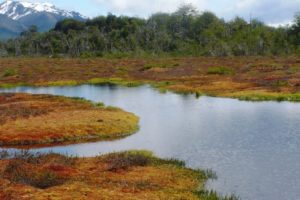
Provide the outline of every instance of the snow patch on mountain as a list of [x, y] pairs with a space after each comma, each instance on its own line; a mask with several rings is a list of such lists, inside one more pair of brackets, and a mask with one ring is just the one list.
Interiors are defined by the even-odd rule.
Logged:
[[31, 14], [45, 12], [54, 14], [62, 16], [68, 18], [80, 17], [84, 19], [85, 17], [80, 14], [76, 12], [72, 12], [60, 9], [49, 3], [35, 3], [23, 1], [18, 1], [8, 0], [0, 4], [0, 14], [1, 14], [5, 15], [14, 20], [18, 20]]

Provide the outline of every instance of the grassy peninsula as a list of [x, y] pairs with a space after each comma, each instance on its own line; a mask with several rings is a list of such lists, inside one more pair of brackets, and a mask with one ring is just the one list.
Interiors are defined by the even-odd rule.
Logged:
[[86, 100], [46, 95], [12, 94], [0, 94], [0, 142], [1, 146], [36, 145], [50, 145], [66, 143], [76, 143], [89, 141], [114, 139], [124, 137], [134, 133], [138, 128], [138, 117], [131, 113], [126, 112], [120, 109], [111, 107], [105, 107], [102, 103], [94, 104]]

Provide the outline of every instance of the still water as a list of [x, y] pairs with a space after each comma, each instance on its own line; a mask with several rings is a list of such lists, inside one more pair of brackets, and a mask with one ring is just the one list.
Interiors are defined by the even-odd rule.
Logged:
[[143, 149], [152, 151], [158, 156], [165, 158], [175, 158], [185, 161], [189, 167], [196, 168], [212, 169], [217, 173], [218, 179], [208, 183], [208, 187], [224, 194], [229, 194], [233, 193], [239, 196], [244, 200], [300, 200], [300, 104], [285, 102], [280, 103], [274, 102], [245, 102], [232, 99], [206, 97], [196, 98], [192, 95], [182, 95], [171, 93], [162, 94], [148, 86], [132, 88], [113, 86], [98, 86], [84, 85], [73, 87], [41, 87], [37, 88], [25, 87], [4, 90], [0, 92], [22, 92], [38, 94], [47, 94], [62, 95], [72, 97], [82, 97], [97, 102], [103, 102], [107, 105], [117, 106], [134, 113], [140, 117], [140, 129], [136, 134], [121, 140], [106, 142], [100, 142], [38, 149], [34, 151], [51, 151], [82, 156], [93, 156], [109, 152], [133, 149]]

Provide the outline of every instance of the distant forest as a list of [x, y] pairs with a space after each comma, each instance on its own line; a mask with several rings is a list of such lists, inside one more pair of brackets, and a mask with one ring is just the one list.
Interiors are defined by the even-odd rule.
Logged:
[[179, 55], [206, 56], [255, 56], [259, 55], [263, 56], [274, 55], [291, 55], [300, 53], [300, 14], [296, 14], [292, 25], [283, 27], [272, 27], [267, 25], [260, 21], [254, 19], [249, 22], [239, 17], [229, 21], [219, 18], [214, 14], [210, 12], [198, 12], [192, 5], [182, 5], [175, 13], [156, 13], [146, 19], [134, 17], [118, 16], [111, 14], [90, 19], [84, 22], [71, 19], [64, 20], [57, 23], [54, 29], [44, 33], [39, 33], [35, 26], [30, 27], [27, 31], [23, 32], [18, 38], [0, 42], [0, 56], [46, 56], [57, 57], [61, 56], [80, 57], [89, 57], [110, 55], [121, 56], [128, 56], [135, 55], [139, 56], [148, 55], [158, 55], [162, 54]]

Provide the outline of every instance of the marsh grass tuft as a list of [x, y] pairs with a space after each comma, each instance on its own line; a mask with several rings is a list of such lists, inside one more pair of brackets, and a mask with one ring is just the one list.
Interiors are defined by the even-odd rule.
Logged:
[[3, 77], [8, 77], [17, 75], [17, 70], [12, 68], [9, 68], [5, 70], [3, 74]]
[[210, 179], [214, 180], [218, 179], [216, 172], [211, 169], [206, 169], [208, 170], [201, 170], [203, 174], [203, 178], [206, 179]]
[[106, 105], [102, 102], [99, 102], [94, 105], [97, 107], [104, 108], [105, 106]]
[[230, 95], [230, 97], [238, 98], [239, 100], [248, 101], [271, 101], [271, 100], [280, 102], [285, 101], [300, 102], [300, 93], [288, 94], [273, 93], [261, 92], [242, 92], [238, 93]]
[[59, 175], [55, 170], [56, 168], [60, 168], [72, 166], [74, 165], [77, 158], [68, 156], [64, 156], [59, 154], [50, 153], [46, 154], [38, 153], [31, 153], [28, 151], [24, 150], [19, 152], [11, 154], [5, 151], [1, 152], [0, 154], [6, 155], [3, 158], [11, 158], [8, 163], [0, 177], [5, 178], [9, 180], [13, 183], [28, 185], [38, 188], [43, 189], [64, 184], [64, 182], [69, 178]]
[[234, 69], [228, 68], [229, 67], [220, 66], [218, 67], [209, 67], [207, 73], [207, 74], [214, 75], [234, 75], [235, 73]]
[[149, 164], [151, 160], [152, 156], [152, 154], [147, 152], [142, 152], [128, 151], [126, 152], [116, 153], [112, 153], [105, 156], [104, 158], [105, 162], [107, 162], [108, 163], [107, 168], [108, 171], [113, 171], [115, 172], [121, 170], [126, 170], [131, 167], [140, 166], [145, 166]]
[[170, 158], [172, 159], [161, 159], [155, 158], [157, 159], [152, 159], [152, 163], [155, 165], [171, 165], [175, 166], [179, 168], [185, 168], [186, 166], [185, 162], [183, 161], [181, 161], [176, 159]]
[[96, 85], [116, 85], [130, 87], [137, 87], [142, 85], [144, 83], [137, 81], [128, 81], [121, 78], [94, 78], [92, 79], [91, 79], [86, 82], [87, 84]]
[[49, 170], [42, 170], [40, 171], [30, 167], [26, 165], [28, 163], [23, 162], [20, 160], [11, 160], [5, 169], [4, 172], [3, 176], [12, 182], [15, 183], [23, 184], [32, 186], [37, 188], [44, 189], [55, 186], [63, 184], [65, 180], [57, 175], [53, 172]]
[[224, 196], [219, 195], [217, 192], [209, 190], [201, 190], [196, 192], [197, 196], [202, 200], [240, 200], [240, 198], [234, 195]]

